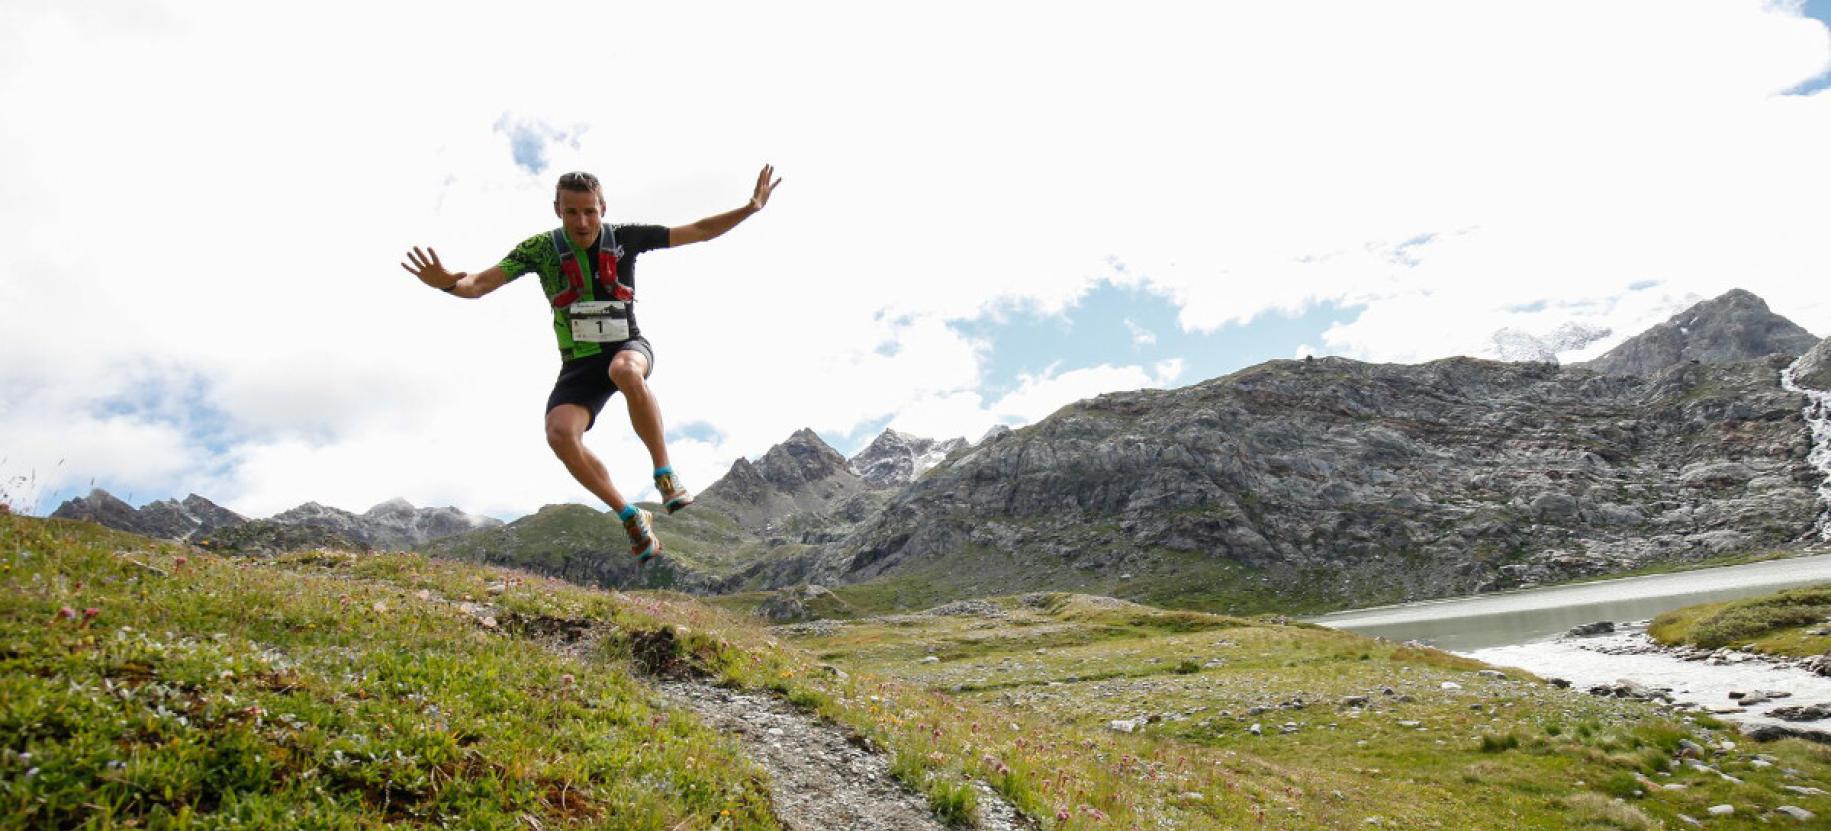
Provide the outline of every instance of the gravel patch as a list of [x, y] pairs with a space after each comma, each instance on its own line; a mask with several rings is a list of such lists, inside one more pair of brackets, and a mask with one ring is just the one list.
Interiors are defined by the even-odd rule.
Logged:
[[[855, 831], [939, 831], [948, 828], [935, 818], [925, 799], [890, 777], [888, 756], [865, 748], [845, 728], [817, 719], [772, 696], [725, 689], [694, 681], [660, 682], [659, 689], [675, 704], [694, 713], [702, 722], [739, 739], [749, 756], [769, 772], [771, 793], [778, 819], [792, 831], [847, 829]], [[986, 785], [975, 783], [979, 790], [980, 829], [999, 831], [1036, 828]]]

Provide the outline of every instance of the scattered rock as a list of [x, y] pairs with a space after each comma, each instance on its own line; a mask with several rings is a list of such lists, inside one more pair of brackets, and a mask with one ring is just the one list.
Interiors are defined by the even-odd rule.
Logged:
[[1712, 805], [1707, 809], [1707, 813], [1713, 816], [1726, 816], [1733, 815], [1735, 812], [1733, 805], [1727, 804]]
[[1775, 809], [1780, 813], [1785, 814], [1794, 819], [1802, 822], [1811, 820], [1815, 818], [1815, 813], [1796, 806], [1784, 805]]
[[1570, 637], [1588, 637], [1613, 633], [1616, 625], [1611, 621], [1597, 621], [1573, 627], [1565, 634]]
[[1831, 735], [1821, 731], [1789, 727], [1784, 725], [1764, 724], [1745, 724], [1740, 726], [1741, 733], [1747, 738], [1757, 741], [1771, 741], [1783, 738], [1798, 738], [1822, 744], [1831, 744]]
[[1819, 703], [1810, 705], [1794, 705], [1778, 707], [1770, 710], [1769, 714], [1776, 718], [1791, 722], [1816, 721], [1831, 717], [1831, 704], [1825, 703]]

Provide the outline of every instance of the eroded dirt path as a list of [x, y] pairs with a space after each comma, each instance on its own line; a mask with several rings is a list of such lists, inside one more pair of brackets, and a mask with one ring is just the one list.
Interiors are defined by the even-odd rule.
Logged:
[[[822, 721], [773, 696], [726, 689], [695, 681], [668, 681], [657, 684], [665, 696], [710, 726], [738, 738], [750, 756], [771, 775], [771, 792], [778, 818], [793, 831], [852, 829], [859, 831], [941, 831], [948, 828], [935, 818], [924, 797], [909, 790], [890, 776], [888, 757], [859, 746], [844, 728]], [[980, 829], [1016, 831], [1035, 827], [1021, 817], [994, 790], [977, 782]]]

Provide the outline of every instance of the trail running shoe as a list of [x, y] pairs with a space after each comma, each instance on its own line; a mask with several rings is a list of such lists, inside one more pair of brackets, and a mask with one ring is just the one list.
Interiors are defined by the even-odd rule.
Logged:
[[660, 493], [667, 513], [672, 514], [687, 507], [693, 503], [694, 497], [681, 482], [680, 477], [670, 469], [664, 473], [657, 474], [654, 478], [655, 486]]
[[661, 550], [660, 541], [655, 536], [652, 529], [652, 514], [645, 510], [638, 508], [633, 515], [622, 522], [631, 542], [631, 554], [638, 559], [638, 563], [645, 563]]

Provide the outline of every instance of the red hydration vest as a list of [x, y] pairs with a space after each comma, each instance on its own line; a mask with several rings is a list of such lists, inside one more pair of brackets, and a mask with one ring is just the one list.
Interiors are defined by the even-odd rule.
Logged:
[[[559, 228], [549, 233], [560, 263], [560, 270], [566, 285], [550, 299], [553, 308], [565, 307], [581, 299], [584, 289], [584, 280], [581, 267], [568, 240], [564, 228]], [[620, 301], [633, 301], [633, 291], [617, 281], [618, 252], [620, 248], [615, 242], [612, 226], [606, 224], [601, 227], [595, 276], [600, 288], [604, 289], [603, 296]]]

